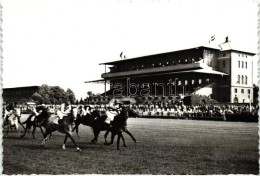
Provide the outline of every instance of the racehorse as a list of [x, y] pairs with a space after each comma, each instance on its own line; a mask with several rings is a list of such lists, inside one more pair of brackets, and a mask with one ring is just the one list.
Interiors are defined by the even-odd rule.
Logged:
[[[35, 138], [35, 134], [34, 136], [36, 128], [39, 127], [43, 136], [44, 136], [44, 132], [41, 125], [39, 123], [37, 119], [38, 117], [34, 114], [32, 114], [27, 118], [28, 119], [21, 124], [25, 124], [26, 125], [25, 130], [23, 134], [20, 136], [23, 138], [28, 130], [31, 129], [32, 126], [33, 128], [32, 134], [34, 140]], [[50, 135], [51, 137], [51, 134]]]
[[[113, 144], [114, 138], [117, 134], [118, 135], [117, 142], [117, 148], [119, 151], [119, 147], [120, 139], [122, 138], [124, 145], [125, 146], [126, 146], [124, 138], [122, 134], [123, 131], [130, 135], [132, 139], [136, 142], [137, 142], [131, 133], [127, 130], [126, 125], [127, 127], [127, 120], [129, 116], [134, 117], [136, 117], [138, 114], [133, 110], [128, 107], [123, 107], [120, 113], [114, 117], [114, 120], [109, 124], [104, 122], [103, 118], [98, 117], [95, 121], [92, 127], [93, 128], [94, 136], [94, 140], [93, 138], [92, 142], [97, 142], [98, 134], [99, 136], [100, 131], [106, 130], [105, 139], [105, 145], [109, 145]], [[109, 132], [113, 133], [112, 134], [111, 137], [111, 141], [109, 144], [106, 139], [106, 138]]]
[[[94, 124], [96, 129], [97, 128], [101, 131], [106, 131], [105, 136], [105, 142], [107, 137], [107, 136], [109, 133], [109, 131], [107, 129], [109, 125], [110, 124], [105, 123], [105, 121], [108, 117], [107, 118], [106, 112], [101, 112], [97, 110], [95, 110], [90, 114], [85, 115], [87, 116], [78, 115], [76, 120], [75, 121], [75, 126], [72, 131], [76, 130], [77, 135], [79, 138], [78, 130], [78, 126], [81, 124], [92, 127], [93, 130], [93, 126]], [[127, 128], [128, 127], [124, 126], [123, 131], [129, 135], [136, 144], [137, 142], [137, 141], [131, 133]], [[131, 117], [135, 117], [139, 116], [138, 113], [133, 110], [130, 110], [130, 115]], [[100, 132], [96, 132], [96, 135], [94, 134], [95, 137], [91, 141], [96, 144], [99, 133]], [[124, 145], [126, 146], [125, 142]], [[106, 141], [105, 143], [107, 143]]]
[[15, 127], [15, 128], [18, 132], [20, 135], [21, 137], [21, 133], [19, 129], [19, 119], [21, 116], [21, 112], [20, 108], [14, 108], [13, 112], [7, 117], [7, 115], [5, 112], [4, 118], [3, 127], [7, 127], [7, 132], [6, 136], [8, 136], [9, 130], [10, 129], [13, 127]]
[[100, 112], [99, 112], [96, 110], [94, 110], [91, 114], [81, 115], [82, 114], [77, 114], [77, 117], [74, 123], [75, 123], [75, 125], [72, 131], [72, 133], [75, 129], [76, 131], [76, 133], [79, 138], [78, 129], [79, 125], [81, 124], [92, 127], [94, 122], [96, 118], [101, 116]]
[[64, 116], [60, 123], [58, 122], [59, 118], [58, 116], [51, 116], [49, 112], [44, 108], [41, 108], [42, 112], [38, 115], [39, 124], [43, 126], [46, 130], [44, 134], [44, 138], [42, 144], [43, 147], [45, 145], [45, 141], [48, 139], [48, 135], [52, 132], [57, 131], [61, 133], [65, 134], [64, 142], [62, 147], [65, 151], [65, 145], [68, 137], [70, 138], [76, 147], [77, 151], [80, 151], [80, 149], [77, 145], [71, 134], [72, 133], [71, 128], [72, 130], [72, 126], [77, 115], [77, 108], [75, 108], [71, 109], [71, 112], [67, 115], [69, 116]]

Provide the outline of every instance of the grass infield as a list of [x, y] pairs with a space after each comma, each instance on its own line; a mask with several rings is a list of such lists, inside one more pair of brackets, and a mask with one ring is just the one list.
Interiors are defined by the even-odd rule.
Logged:
[[80, 138], [76, 137], [76, 133], [72, 134], [82, 151], [78, 153], [69, 138], [67, 142], [66, 150], [62, 150], [64, 135], [57, 132], [53, 133], [53, 139], [48, 140], [44, 148], [40, 146], [43, 138], [39, 130], [36, 133], [36, 140], [32, 139], [31, 133], [26, 134], [25, 139], [20, 139], [17, 132], [10, 133], [8, 138], [3, 138], [3, 174], [164, 174], [190, 174], [194, 175], [201, 174], [259, 174], [258, 133], [258, 123], [212, 121], [180, 120], [174, 119], [156, 119], [130, 118], [128, 121], [128, 128], [139, 142], [136, 145], [127, 134], [124, 134], [128, 146], [124, 147], [120, 144], [120, 150], [116, 151], [116, 143], [110, 146], [103, 145], [104, 139], [104, 131], [100, 135], [98, 143], [94, 144], [90, 142], [93, 136], [90, 127], [80, 125]]

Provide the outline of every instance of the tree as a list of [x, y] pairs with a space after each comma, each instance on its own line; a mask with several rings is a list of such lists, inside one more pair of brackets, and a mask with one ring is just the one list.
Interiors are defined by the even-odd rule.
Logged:
[[87, 93], [88, 97], [90, 97], [94, 94], [93, 93], [92, 91], [88, 91]]
[[65, 102], [69, 100], [70, 102], [74, 104], [76, 100], [74, 93], [71, 89], [67, 89], [66, 93], [61, 87], [57, 86], [50, 86], [43, 84], [45, 85], [40, 86], [38, 90], [34, 95], [33, 93], [32, 99], [38, 104], [43, 104], [41, 103], [48, 104], [60, 104]]
[[79, 102], [79, 104], [84, 104], [84, 102], [82, 98], [82, 96]]
[[43, 99], [41, 95], [37, 92], [35, 92], [32, 96], [32, 100], [36, 102], [36, 104], [42, 104], [43, 103]]
[[66, 92], [68, 100], [73, 104], [75, 104], [76, 100], [74, 92], [70, 89], [68, 88]]
[[93, 95], [93, 92], [91, 91], [87, 91], [88, 98], [87, 96], [86, 101], [88, 105], [90, 101], [90, 99]]
[[53, 93], [54, 98], [57, 100], [58, 100], [59, 103], [63, 103], [69, 100], [69, 99], [66, 92], [62, 88], [58, 86], [53, 86], [55, 87], [51, 87], [51, 89]]

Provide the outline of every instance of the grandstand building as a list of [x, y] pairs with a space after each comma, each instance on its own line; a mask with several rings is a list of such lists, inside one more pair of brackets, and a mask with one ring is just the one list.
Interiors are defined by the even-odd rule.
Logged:
[[19, 104], [21, 104], [32, 101], [32, 95], [39, 90], [39, 86], [28, 86], [26, 87], [21, 87], [7, 88], [3, 88], [3, 92], [2, 96], [3, 96], [4, 103], [17, 102]]
[[[225, 103], [246, 103], [253, 102], [253, 59], [254, 53], [231, 49], [230, 42], [227, 37], [226, 40], [221, 46], [220, 44], [221, 49], [217, 49], [203, 46], [182, 50], [145, 56], [118, 60], [99, 64], [104, 65], [111, 70], [102, 74], [102, 80], [91, 81], [85, 82], [104, 82], [105, 84], [105, 97], [116, 97], [120, 98], [130, 97], [135, 100], [143, 102], [156, 101], [167, 101], [175, 99], [176, 97], [187, 98], [196, 95], [207, 97], [218, 102]], [[110, 83], [110, 90], [107, 91], [106, 84]]]

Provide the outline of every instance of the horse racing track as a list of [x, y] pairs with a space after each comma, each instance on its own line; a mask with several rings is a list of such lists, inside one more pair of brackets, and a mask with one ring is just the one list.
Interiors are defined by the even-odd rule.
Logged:
[[53, 138], [47, 141], [44, 149], [40, 144], [43, 138], [39, 128], [36, 133], [36, 139], [33, 139], [29, 132], [22, 140], [15, 131], [10, 133], [8, 138], [3, 138], [3, 173], [6, 174], [191, 174], [195, 175], [200, 174], [258, 174], [259, 170], [258, 159], [258, 123], [252, 123], [185, 120], [130, 118], [128, 121], [128, 128], [138, 141], [136, 145], [130, 137], [124, 134], [127, 143], [127, 147], [120, 146], [120, 151], [116, 150], [116, 143], [110, 146], [103, 145], [104, 139], [104, 131], [100, 135], [98, 143], [94, 144], [90, 142], [93, 136], [90, 127], [80, 125], [79, 139], [74, 132], [73, 136], [82, 151], [77, 153], [75, 148], [70, 140], [68, 139], [66, 150], [62, 150], [64, 135], [57, 132], [53, 133]]

